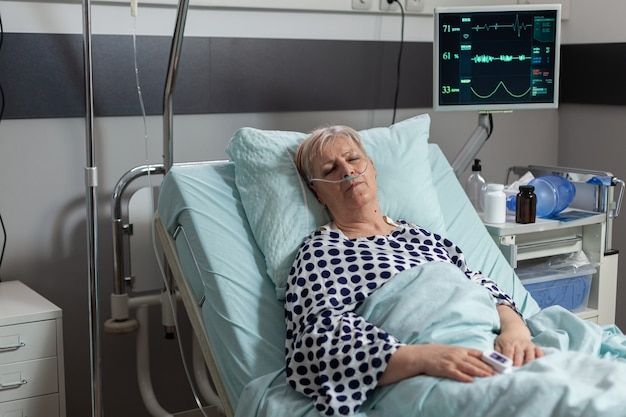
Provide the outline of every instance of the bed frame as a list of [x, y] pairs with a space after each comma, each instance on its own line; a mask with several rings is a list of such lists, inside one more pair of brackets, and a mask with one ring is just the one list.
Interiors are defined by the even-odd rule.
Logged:
[[164, 254], [184, 305], [203, 356], [209, 371], [210, 376], [215, 387], [220, 401], [212, 404], [219, 408], [227, 417], [234, 417], [234, 410], [228, 399], [226, 391], [220, 377], [215, 358], [210, 346], [207, 332], [203, 324], [200, 307], [195, 300], [191, 289], [183, 274], [180, 261], [176, 251], [174, 239], [180, 229], [178, 228], [174, 231], [173, 236], [169, 234], [160, 217], [157, 213], [154, 218], [158, 238], [163, 247]]

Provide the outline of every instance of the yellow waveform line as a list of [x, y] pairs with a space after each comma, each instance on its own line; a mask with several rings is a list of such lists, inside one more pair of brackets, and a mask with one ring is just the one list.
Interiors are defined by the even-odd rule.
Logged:
[[500, 86], [501, 85], [506, 91], [509, 95], [513, 97], [518, 98], [522, 97], [529, 93], [531, 89], [531, 87], [528, 88], [524, 93], [517, 95], [511, 92], [506, 86], [503, 81], [500, 81], [496, 87], [490, 94], [486, 95], [482, 95], [475, 91], [473, 87], [471, 85], [470, 87], [471, 91], [478, 97], [482, 99], [486, 99], [489, 98], [494, 95]]

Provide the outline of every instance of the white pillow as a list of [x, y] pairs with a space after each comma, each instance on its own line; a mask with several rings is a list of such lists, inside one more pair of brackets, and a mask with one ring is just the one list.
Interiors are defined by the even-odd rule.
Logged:
[[[243, 128], [235, 133], [228, 146], [226, 152], [235, 164], [235, 182], [254, 237], [266, 260], [267, 272], [275, 285], [278, 299], [284, 298], [287, 277], [298, 248], [304, 238], [329, 220], [329, 216], [298, 174], [293, 159], [298, 145], [307, 135], [303, 133], [280, 131], [266, 131], [250, 128]], [[384, 214], [394, 219], [403, 219], [439, 233], [446, 233], [437, 194], [433, 184], [428, 156], [428, 143], [430, 119], [426, 113], [395, 124], [387, 128], [376, 128], [360, 131], [364, 146], [376, 166], [379, 203]]]

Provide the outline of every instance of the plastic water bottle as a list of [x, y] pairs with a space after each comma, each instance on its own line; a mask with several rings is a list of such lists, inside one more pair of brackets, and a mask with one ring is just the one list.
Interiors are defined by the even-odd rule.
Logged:
[[475, 159], [472, 168], [471, 166], [472, 173], [468, 178], [465, 185], [465, 191], [476, 211], [480, 212], [483, 209], [482, 204], [482, 196], [486, 183], [484, 179], [481, 174], [482, 168], [480, 164], [480, 159]]
[[483, 220], [487, 223], [506, 223], [506, 196], [504, 192], [504, 184], [495, 184], [491, 183], [487, 185], [484, 197], [484, 209]]
[[[528, 183], [533, 186], [537, 198], [536, 207], [536, 217], [548, 218], [559, 213], [570, 205], [574, 198], [576, 190], [573, 184], [568, 180], [563, 177], [554, 175], [536, 177]], [[512, 211], [516, 211], [516, 196], [513, 195], [508, 198], [506, 204], [508, 209]]]

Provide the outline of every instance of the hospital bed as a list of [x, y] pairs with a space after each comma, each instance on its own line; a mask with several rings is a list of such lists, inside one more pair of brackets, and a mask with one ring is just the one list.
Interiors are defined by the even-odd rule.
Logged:
[[[219, 403], [227, 416], [253, 417], [318, 417], [312, 400], [292, 390], [285, 381], [284, 362], [285, 325], [282, 301], [277, 298], [274, 286], [266, 274], [266, 261], [257, 244], [236, 184], [236, 165], [228, 160], [173, 165], [162, 183], [155, 222], [158, 235], [218, 395]], [[437, 145], [429, 143], [427, 150], [431, 178], [442, 213], [446, 236], [463, 248], [470, 268], [481, 271], [496, 281], [501, 288], [511, 295], [538, 343], [549, 355], [506, 375], [479, 379], [470, 385], [423, 375], [375, 390], [357, 416], [439, 416], [467, 415], [474, 417], [493, 415], [538, 416], [571, 415], [576, 409], [586, 416], [622, 416], [626, 405], [623, 393], [626, 381], [626, 339], [615, 326], [598, 327], [557, 306], [540, 310], [497, 247], [470, 203], [446, 159]], [[418, 286], [425, 281], [401, 279], [408, 269], [371, 295], [370, 299], [382, 294], [378, 301], [387, 306], [416, 303], [422, 313], [431, 314], [420, 305], [434, 300]], [[483, 319], [478, 310], [442, 304], [443, 318], [463, 316], [462, 325], [445, 330], [457, 341], [460, 334], [472, 333], [474, 325]], [[445, 290], [441, 277], [448, 272], [435, 269], [436, 285]], [[393, 294], [395, 282], [410, 289]], [[486, 295], [484, 303], [492, 305], [493, 301]], [[494, 345], [492, 339], [483, 348]]]
[[[277, 300], [272, 283], [266, 275], [263, 255], [257, 246], [245, 214], [235, 182], [235, 165], [229, 161], [212, 161], [200, 163], [174, 165], [162, 183], [156, 220], [157, 230], [194, 330], [198, 338], [212, 378], [227, 415], [231, 417], [246, 385], [255, 379], [284, 368], [284, 321], [282, 301]], [[448, 237], [466, 249], [469, 265], [490, 275], [512, 296], [524, 314], [529, 315], [538, 311], [538, 307], [525, 290], [487, 232], [463, 191], [446, 159], [437, 145], [429, 144], [428, 155], [433, 181], [442, 210]]]
[[[227, 416], [308, 417], [318, 416], [309, 398], [297, 393], [286, 384], [284, 370], [285, 327], [282, 301], [276, 298], [276, 289], [267, 275], [268, 265], [259, 244], [261, 236], [254, 234], [237, 185], [236, 165], [228, 160], [173, 165], [172, 95], [177, 62], [181, 47], [188, 0], [180, 0], [164, 99], [164, 165], [158, 168], [167, 174], [162, 182], [155, 222], [157, 233], [219, 398], [215, 402]], [[605, 360], [597, 357], [626, 358], [626, 340], [615, 326], [603, 328], [585, 322], [563, 309], [539, 309], [493, 241], [465, 195], [452, 169], [436, 144], [428, 144], [427, 151], [428, 178], [412, 178], [432, 182], [446, 235], [465, 251], [468, 266], [491, 277], [511, 296], [540, 344], [558, 353], [533, 362], [510, 375], [482, 379], [473, 384], [462, 384], [425, 376], [409, 379], [375, 391], [363, 406], [362, 416], [435, 416], [439, 417], [504, 415], [537, 416], [571, 415], [570, 410], [579, 409], [584, 416], [624, 416], [623, 388], [626, 384], [626, 362]], [[395, 279], [373, 294], [372, 299], [380, 292], [387, 305], [394, 305], [393, 292]], [[412, 303], [420, 291], [400, 291], [401, 302]], [[454, 333], [472, 332], [470, 319], [465, 329], [452, 329]], [[469, 317], [479, 321], [480, 317], [470, 310]], [[261, 215], [280, 217], [280, 213], [268, 212]], [[402, 199], [407, 195], [399, 193], [393, 198]]]

